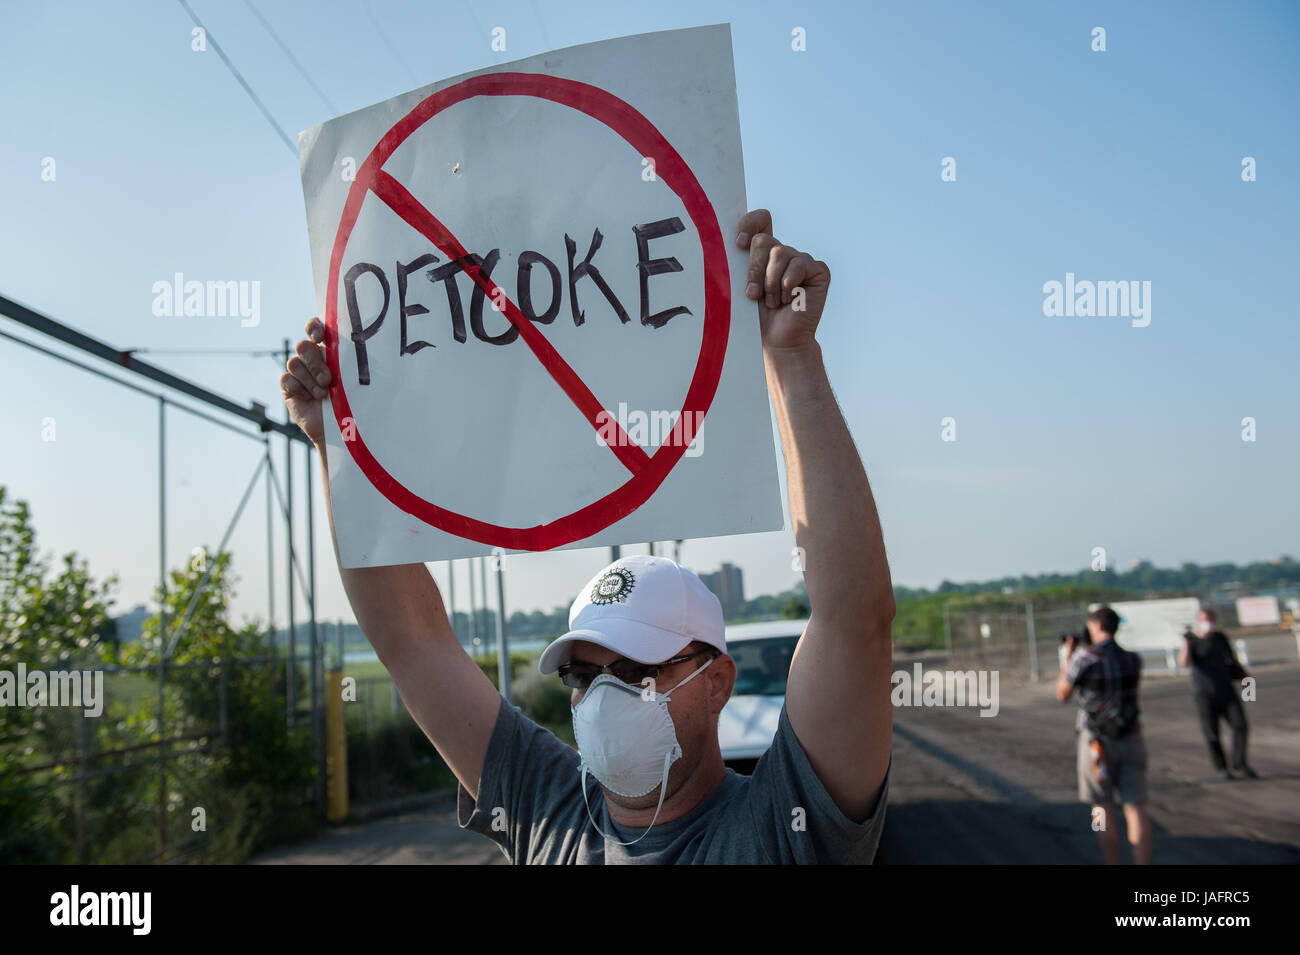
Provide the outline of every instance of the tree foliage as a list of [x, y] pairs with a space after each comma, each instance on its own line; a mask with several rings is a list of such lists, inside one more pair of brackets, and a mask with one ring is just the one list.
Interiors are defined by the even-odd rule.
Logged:
[[[206, 555], [170, 573], [166, 593], [155, 592], [155, 605], [164, 609], [146, 620], [140, 641], [119, 648], [109, 613], [116, 578], [98, 584], [75, 553], [66, 554], [55, 567], [38, 552], [29, 507], [0, 486], [0, 671], [96, 670], [111, 662], [148, 668], [103, 674], [104, 708], [100, 717], [86, 716], [83, 706], [0, 706], [0, 860], [8, 862], [132, 862], [150, 858], [158, 842], [159, 803], [169, 846], [188, 845], [207, 860], [237, 862], [258, 846], [302, 833], [316, 822], [313, 813], [303, 811], [316, 771], [306, 719], [287, 727], [287, 667], [256, 620], [236, 627], [228, 619], [233, 587], [229, 554]], [[158, 667], [166, 646], [173, 645], [161, 694]], [[158, 742], [167, 738], [165, 772], [158, 772]], [[206, 813], [207, 830], [190, 826], [195, 808]], [[306, 699], [306, 678], [295, 672], [299, 699]]]

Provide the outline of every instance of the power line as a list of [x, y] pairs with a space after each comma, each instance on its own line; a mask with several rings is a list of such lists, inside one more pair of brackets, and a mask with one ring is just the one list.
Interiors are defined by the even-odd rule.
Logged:
[[212, 47], [266, 119], [276, 131], [289, 150], [297, 157], [298, 151], [292, 140], [277, 122], [253, 90], [234, 65], [207, 28], [203, 25], [186, 0], [177, 0], [193, 21], [204, 33], [207, 42], [211, 43]]
[[529, 0], [531, 6], [535, 17], [538, 21], [545, 45], [544, 49], [549, 50], [553, 49], [544, 21], [537, 7], [536, 0]]
[[486, 29], [474, 10], [472, 4], [466, 0], [462, 0], [462, 5], [467, 13], [473, 21], [478, 32], [479, 42], [491, 36], [490, 32]]
[[403, 67], [418, 86], [420, 82], [418, 76], [393, 45], [371, 9], [368, 0], [361, 0], [362, 8], [371, 22], [380, 38], [393, 56]]
[[266, 19], [257, 9], [251, 0], [244, 0], [244, 2], [279, 46], [285, 55], [330, 111], [331, 115], [336, 115], [340, 112], [331, 102], [326, 95], [314, 81]]

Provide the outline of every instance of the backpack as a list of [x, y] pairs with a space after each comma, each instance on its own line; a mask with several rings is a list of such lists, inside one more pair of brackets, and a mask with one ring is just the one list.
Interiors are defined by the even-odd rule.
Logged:
[[1106, 740], [1116, 740], [1124, 738], [1136, 728], [1138, 721], [1138, 708], [1134, 700], [1124, 697], [1104, 698], [1086, 712], [1086, 726], [1093, 736]]

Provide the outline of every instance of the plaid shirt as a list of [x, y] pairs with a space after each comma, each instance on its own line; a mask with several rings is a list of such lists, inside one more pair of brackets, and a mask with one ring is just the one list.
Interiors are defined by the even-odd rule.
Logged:
[[[1076, 730], [1085, 730], [1089, 713], [1099, 712], [1105, 702], [1118, 698], [1131, 705], [1137, 714], [1137, 696], [1142, 664], [1139, 655], [1118, 646], [1113, 637], [1101, 643], [1086, 645], [1077, 650], [1070, 659], [1066, 675], [1068, 682], [1080, 691], [1080, 707], [1076, 720]], [[1135, 723], [1134, 731], [1140, 730], [1140, 725]]]

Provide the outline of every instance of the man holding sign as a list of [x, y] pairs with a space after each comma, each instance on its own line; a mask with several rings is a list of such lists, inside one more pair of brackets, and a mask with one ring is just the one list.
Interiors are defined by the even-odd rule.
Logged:
[[[831, 279], [826, 264], [777, 241], [766, 209], [743, 216], [734, 241], [750, 255], [744, 291], [757, 305], [767, 385], [777, 415], [787, 473], [790, 511], [812, 610], [791, 665], [785, 703], [773, 745], [749, 778], [725, 769], [715, 726], [737, 678], [734, 661], [725, 652], [721, 610], [693, 574], [662, 558], [625, 558], [597, 574], [574, 603], [570, 631], [546, 649], [540, 664], [544, 672], [558, 671], [572, 693], [578, 754], [507, 703], [462, 648], [451, 626], [437, 586], [423, 563], [340, 569], [358, 623], [389, 671], [409, 711], [460, 781], [460, 824], [494, 839], [515, 863], [863, 863], [872, 861], [883, 825], [891, 753], [891, 630], [894, 602], [879, 520], [862, 464], [832, 392], [815, 335]], [[323, 353], [324, 325], [314, 318], [280, 381], [289, 412], [325, 458], [324, 398], [333, 380]]]

